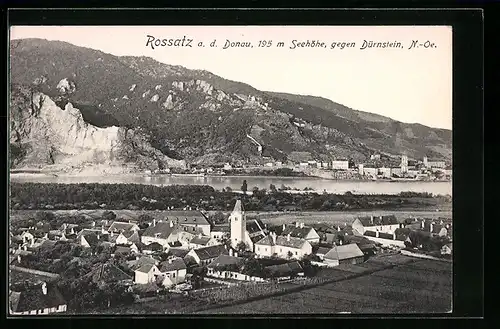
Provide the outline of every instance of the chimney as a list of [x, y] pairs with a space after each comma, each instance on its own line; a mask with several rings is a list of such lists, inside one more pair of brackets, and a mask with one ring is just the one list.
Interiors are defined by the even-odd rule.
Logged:
[[202, 239], [200, 238], [202, 238], [202, 234], [200, 232], [198, 235], [198, 238]]
[[394, 231], [392, 235], [393, 236], [393, 240], [396, 240], [396, 235]]
[[156, 226], [156, 219], [153, 219], [153, 227]]
[[290, 241], [290, 232], [287, 236], [287, 241]]
[[339, 240], [339, 244], [342, 245], [343, 245], [343, 241], [341, 240]]
[[285, 231], [286, 227], [285, 223], [284, 225], [283, 223], [283, 231]]
[[300, 228], [304, 228], [304, 223], [300, 223]]
[[236, 251], [234, 254], [234, 257], [238, 257], [238, 253]]
[[429, 232], [432, 233], [433, 232], [434, 224], [433, 222], [430, 223]]
[[300, 227], [299, 226], [299, 222], [296, 222], [295, 225], [296, 228]]
[[100, 234], [97, 234], [97, 238], [99, 241], [100, 237]]
[[423, 229], [425, 226], [425, 220], [422, 220], [421, 223], [421, 228]]
[[20, 263], [21, 263], [21, 255], [18, 255], [17, 258], [17, 262]]
[[43, 282], [41, 288], [42, 286], [42, 291], [44, 295], [47, 295], [47, 286], [45, 282]]
[[371, 216], [370, 223], [373, 224], [374, 218], [375, 217]]
[[233, 251], [231, 248], [229, 251], [229, 256], [233, 256]]
[[168, 261], [169, 264], [172, 264], [173, 259], [171, 258], [169, 258]]
[[273, 244], [276, 244], [276, 235], [273, 231], [271, 234], [271, 236]]
[[337, 226], [337, 231], [340, 231], [340, 226]]
[[95, 221], [92, 221], [91, 226], [94, 227], [95, 227], [96, 224]]
[[110, 236], [113, 237], [114, 235], [113, 231], [112, 233], [111, 231]]
[[377, 229], [376, 234], [377, 239], [379, 236], [379, 231]]
[[171, 227], [175, 226], [173, 225], [173, 221], [171, 219], [170, 223], [170, 227]]

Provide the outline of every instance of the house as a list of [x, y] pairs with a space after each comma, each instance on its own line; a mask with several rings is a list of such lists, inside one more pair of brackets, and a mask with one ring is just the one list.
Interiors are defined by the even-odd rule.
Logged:
[[268, 273], [270, 277], [277, 279], [287, 279], [292, 278], [298, 276], [304, 276], [304, 271], [301, 265], [296, 261], [292, 262], [281, 264], [268, 266], [264, 268]]
[[307, 240], [291, 237], [289, 233], [286, 237], [282, 236], [278, 236], [272, 231], [268, 236], [264, 237], [255, 244], [255, 254], [259, 257], [270, 257], [274, 255], [280, 258], [293, 258], [298, 259], [304, 256], [312, 253], [312, 245]]
[[329, 252], [331, 248], [323, 247], [318, 247], [314, 253], [317, 256], [322, 260], [323, 260], [324, 256]]
[[158, 252], [163, 252], [164, 250], [164, 246], [161, 245], [161, 244], [154, 242], [144, 246], [142, 248], [142, 252], [145, 254], [152, 254]]
[[198, 211], [169, 211], [165, 213], [165, 217], [166, 221], [170, 220], [177, 224], [185, 231], [190, 232], [196, 234], [200, 232], [204, 235], [210, 236], [211, 225], [206, 216], [202, 212]]
[[131, 248], [127, 246], [123, 246], [117, 245], [115, 250], [112, 256], [124, 254], [126, 255], [131, 253], [133, 252]]
[[160, 264], [159, 270], [161, 274], [160, 280], [161, 280], [163, 286], [167, 287], [181, 283], [185, 281], [187, 273], [187, 267], [183, 259], [178, 257], [169, 257], [168, 259]]
[[364, 262], [365, 255], [359, 248], [356, 244], [347, 244], [339, 246], [334, 246], [328, 253], [324, 255], [324, 263], [330, 266], [337, 266], [344, 263], [352, 264], [356, 264]]
[[229, 217], [230, 227], [230, 235], [231, 245], [234, 249], [241, 243], [245, 244], [247, 250], [253, 250], [256, 248], [254, 246], [256, 242], [260, 240], [266, 236], [266, 230], [262, 221], [258, 220], [252, 220], [247, 223], [246, 219], [246, 215], [243, 208], [241, 200], [237, 200], [233, 210]]
[[96, 234], [85, 234], [87, 235], [82, 235], [80, 238], [80, 245], [85, 248], [88, 248], [97, 246], [99, 243], [99, 236]]
[[66, 312], [67, 308], [67, 304], [65, 300], [55, 284], [43, 282], [40, 284], [32, 286], [21, 292], [9, 291], [9, 313], [13, 315], [41, 315]]
[[453, 250], [452, 249], [452, 243], [447, 243], [449, 244], [445, 244], [441, 249], [441, 254], [444, 255], [451, 255]]
[[151, 243], [155, 242], [167, 248], [169, 242], [177, 241], [176, 236], [172, 234], [176, 228], [173, 221], [163, 222], [159, 222], [157, 223], [155, 219], [152, 224], [144, 231], [141, 238], [141, 242], [147, 245]]
[[188, 252], [184, 258], [187, 265], [193, 262], [199, 265], [204, 266], [208, 265], [210, 263], [221, 254], [228, 254], [228, 252], [225, 245], [214, 245], [216, 246], [205, 247], [197, 249], [193, 249]]
[[184, 257], [188, 254], [190, 250], [189, 250], [182, 248], [169, 248], [167, 254], [171, 256], [174, 256], [179, 257], [184, 259]]
[[127, 274], [113, 264], [109, 263], [103, 263], [105, 264], [100, 264], [96, 266], [93, 270], [83, 277], [89, 279], [95, 283], [102, 285], [103, 284], [109, 284], [114, 283], [127, 284], [132, 283], [132, 277]]
[[230, 232], [229, 227], [228, 225], [215, 225], [211, 230], [210, 236], [215, 239], [220, 241], [221, 240], [225, 238], [230, 236]]
[[377, 216], [359, 217], [355, 219], [351, 225], [353, 229], [360, 233], [358, 234], [364, 235], [366, 230], [383, 232], [392, 234], [397, 228], [403, 227], [403, 224], [398, 222], [397, 218], [393, 215], [386, 216]]
[[134, 223], [116, 221], [111, 224], [107, 230], [109, 232], [117, 233], [128, 232], [132, 231], [135, 232], [139, 231], [140, 229], [138, 225]]
[[245, 259], [237, 256], [237, 254], [233, 256], [231, 250], [229, 255], [223, 254], [214, 259], [207, 267], [207, 276], [224, 279], [230, 279], [246, 281], [256, 281], [254, 280], [250, 280], [250, 276], [241, 273], [241, 269], [244, 263]]
[[136, 260], [127, 261], [127, 264], [129, 268], [133, 271], [134, 271], [138, 269], [142, 266], [148, 264], [156, 265], [157, 266], [159, 265], [159, 261], [156, 259], [150, 256], [136, 256]]
[[20, 236], [20, 237], [24, 243], [30, 243], [35, 240], [33, 239], [35, 238], [33, 234], [32, 233], [28, 231], [24, 231]]
[[283, 224], [283, 229], [280, 235], [283, 236], [287, 236], [289, 233], [291, 237], [303, 239], [308, 241], [311, 243], [319, 243], [320, 239], [319, 235], [313, 227], [306, 226], [302, 223], [296, 222], [295, 225], [287, 225]]
[[131, 244], [140, 242], [140, 237], [138, 231], [130, 230], [131, 231], [126, 231], [119, 233], [114, 242], [114, 243], [122, 245], [129, 245]]
[[156, 282], [157, 276], [161, 274], [158, 268], [157, 268], [155, 264], [147, 263], [142, 265], [134, 271], [134, 283], [137, 284], [146, 284]]
[[208, 236], [202, 236], [201, 233], [196, 237], [195, 237], [189, 241], [189, 249], [194, 249], [206, 247], [220, 244], [217, 240]]

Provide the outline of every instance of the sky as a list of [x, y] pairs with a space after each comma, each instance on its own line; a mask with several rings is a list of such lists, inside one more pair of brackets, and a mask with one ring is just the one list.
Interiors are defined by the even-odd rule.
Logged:
[[[13, 26], [11, 30], [11, 39], [34, 38], [65, 41], [76, 45], [95, 49], [118, 56], [147, 56], [167, 64], [184, 66], [189, 69], [203, 69], [227, 79], [246, 83], [262, 91], [271, 91], [323, 97], [357, 110], [379, 114], [407, 123], [420, 123], [429, 127], [452, 129], [452, 28], [447, 26]], [[180, 39], [193, 40], [190, 47], [151, 47], [151, 39]], [[400, 42], [403, 48], [362, 48], [364, 40], [378, 42]], [[297, 42], [314, 41], [324, 42], [327, 47], [293, 47], [293, 40]], [[251, 42], [253, 48], [237, 47], [222, 49], [226, 42]], [[348, 43], [355, 46], [331, 49], [332, 43]], [[258, 47], [259, 41], [272, 41], [271, 47]], [[424, 45], [417, 48], [409, 49], [413, 39]], [[425, 41], [432, 43], [434, 47], [425, 47]], [[209, 47], [215, 39], [218, 47]], [[284, 47], [276, 47], [279, 41], [284, 43]], [[198, 42], [203, 42], [204, 47], [198, 47]]]

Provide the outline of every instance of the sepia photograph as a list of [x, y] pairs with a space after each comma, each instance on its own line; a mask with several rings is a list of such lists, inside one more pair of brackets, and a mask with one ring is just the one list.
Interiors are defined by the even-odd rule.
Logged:
[[453, 30], [451, 26], [236, 26], [96, 26], [16, 25], [9, 28], [9, 186], [8, 310], [10, 316], [138, 315], [435, 314], [448, 314], [453, 311], [452, 114]]

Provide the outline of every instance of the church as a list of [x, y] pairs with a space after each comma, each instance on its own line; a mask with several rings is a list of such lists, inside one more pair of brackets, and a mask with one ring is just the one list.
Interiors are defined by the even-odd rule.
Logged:
[[233, 210], [229, 217], [230, 231], [231, 245], [234, 249], [241, 242], [245, 243], [246, 249], [253, 252], [255, 243], [267, 235], [267, 229], [261, 220], [251, 220], [247, 222], [246, 217], [241, 200], [237, 200]]

